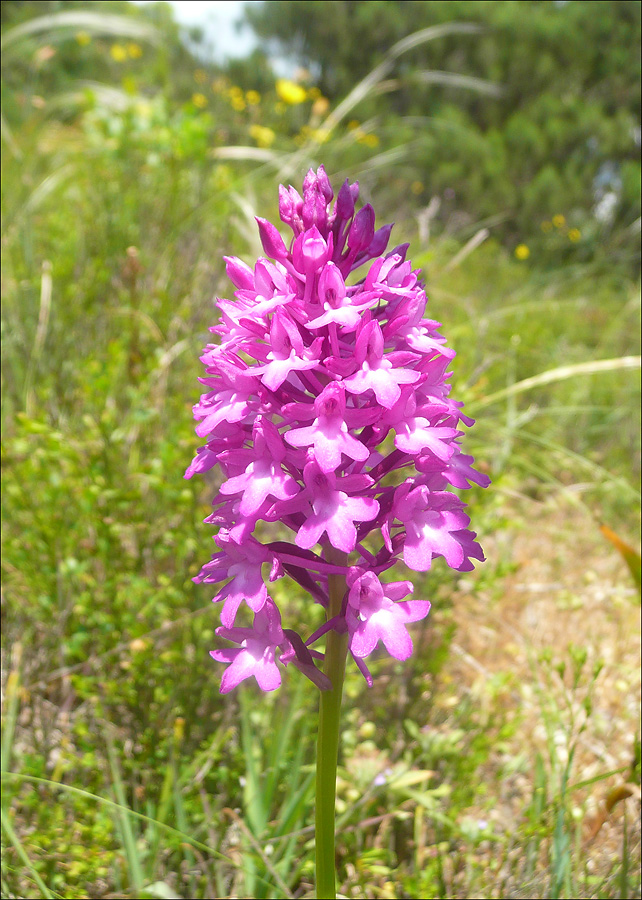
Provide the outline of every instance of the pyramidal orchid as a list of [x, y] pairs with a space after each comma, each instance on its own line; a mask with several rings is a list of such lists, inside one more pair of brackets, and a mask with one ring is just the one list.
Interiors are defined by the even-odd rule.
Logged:
[[[408, 600], [413, 583], [389, 581], [384, 575], [401, 559], [412, 570], [425, 572], [439, 555], [455, 570], [467, 571], [484, 558], [460, 499], [447, 489], [489, 485], [489, 479], [471, 468], [472, 458], [461, 452], [462, 427], [474, 424], [449, 395], [448, 368], [454, 355], [438, 332], [439, 322], [424, 317], [427, 297], [419, 275], [406, 258], [408, 244], [387, 251], [392, 225], [375, 229], [375, 213], [369, 204], [357, 211], [358, 185], [345, 182], [336, 198], [323, 166], [305, 175], [302, 198], [294, 188], [279, 188], [279, 218], [294, 233], [288, 245], [271, 222], [256, 219], [265, 255], [251, 268], [236, 257], [226, 258], [226, 271], [235, 288], [235, 301], [219, 299], [220, 321], [209, 330], [218, 338], [203, 350], [205, 392], [194, 407], [198, 436], [205, 439], [184, 477], [217, 467], [223, 479], [207, 521], [217, 525], [216, 552], [194, 580], [220, 586], [213, 600], [221, 605], [221, 626], [216, 633], [235, 646], [212, 651], [212, 658], [227, 665], [220, 684], [223, 694], [252, 677], [265, 692], [280, 687], [283, 669], [291, 663], [321, 689], [317, 779], [317, 896], [334, 897], [334, 808], [340, 705], [346, 658], [352, 658], [370, 686], [373, 681], [365, 660], [381, 644], [391, 656], [404, 661], [413, 651], [407, 626], [429, 614], [429, 600]], [[326, 609], [326, 622], [310, 635], [290, 629], [270, 591], [270, 584], [284, 577], [293, 579]], [[253, 624], [236, 624], [237, 615], [246, 606]], [[325, 654], [314, 648], [325, 637]]]

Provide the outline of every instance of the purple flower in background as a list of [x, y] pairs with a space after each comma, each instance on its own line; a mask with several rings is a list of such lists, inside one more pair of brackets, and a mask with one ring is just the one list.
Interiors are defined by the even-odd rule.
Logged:
[[[220, 635], [238, 646], [210, 653], [227, 666], [220, 689], [224, 694], [251, 676], [267, 692], [281, 684], [281, 667], [292, 663], [323, 690], [331, 684], [314, 662], [324, 657], [309, 646], [330, 629], [347, 634], [352, 657], [371, 684], [364, 660], [380, 644], [399, 661], [409, 658], [413, 646], [406, 626], [427, 616], [431, 604], [426, 600], [404, 600], [412, 591], [411, 582], [385, 582], [381, 576], [399, 560], [415, 571], [428, 571], [435, 556], [443, 556], [450, 567], [466, 572], [484, 558], [460, 499], [447, 489], [489, 485], [489, 479], [472, 469], [472, 457], [461, 452], [462, 427], [474, 424], [449, 397], [448, 367], [454, 355], [438, 332], [439, 323], [423, 317], [427, 300], [419, 274], [406, 259], [407, 244], [386, 252], [392, 225], [376, 229], [374, 211], [368, 204], [357, 212], [358, 185], [345, 182], [336, 199], [323, 166], [305, 176], [302, 196], [293, 188], [279, 188], [280, 219], [294, 232], [289, 246], [272, 223], [257, 218], [264, 257], [252, 269], [237, 258], [226, 258], [226, 271], [236, 288], [234, 301], [219, 299], [220, 320], [211, 330], [220, 339], [203, 351], [205, 393], [194, 407], [197, 434], [206, 440], [185, 474], [186, 479], [217, 467], [224, 477], [207, 521], [218, 524], [217, 551], [194, 580], [223, 585], [213, 599], [222, 602]], [[307, 639], [281, 624], [281, 614], [268, 585], [287, 575], [306, 589], [316, 602], [328, 607], [329, 577], [342, 576], [347, 586], [341, 611]], [[253, 625], [236, 625], [237, 614], [247, 620], [250, 608]], [[275, 539], [265, 542], [265, 533], [277, 528]]]

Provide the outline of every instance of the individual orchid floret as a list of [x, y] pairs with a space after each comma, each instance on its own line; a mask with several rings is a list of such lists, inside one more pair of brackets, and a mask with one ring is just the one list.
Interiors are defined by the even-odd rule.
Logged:
[[348, 248], [352, 251], [358, 252], [367, 248], [370, 244], [374, 236], [375, 213], [371, 205], [367, 203], [355, 216], [348, 233], [347, 242]]
[[411, 483], [405, 483], [398, 490], [394, 506], [394, 516], [400, 520], [405, 527], [406, 532], [403, 553], [404, 562], [414, 571], [427, 571], [431, 566], [433, 556], [443, 556], [450, 567], [459, 570], [468, 561], [461, 537], [470, 521], [468, 517], [463, 511], [464, 502], [449, 492], [430, 492], [424, 483], [412, 488]]
[[225, 423], [221, 423], [218, 430], [225, 433], [217, 439], [209, 441], [205, 446], [199, 448], [194, 459], [185, 472], [184, 478], [189, 479], [195, 474], [201, 474], [210, 470], [221, 461], [221, 454], [228, 452], [230, 449], [242, 446], [245, 436], [243, 429], [237, 424], [229, 425]]
[[368, 459], [370, 452], [368, 448], [349, 432], [348, 428], [345, 393], [345, 389], [341, 383], [331, 381], [314, 402], [315, 420], [311, 426], [294, 429], [285, 433], [285, 440], [294, 447], [308, 447], [312, 445], [315, 460], [323, 473], [333, 472], [339, 467], [343, 453], [352, 460], [362, 462]]
[[303, 183], [304, 199], [301, 214], [304, 227], [318, 226], [319, 229], [326, 230], [328, 215], [327, 207], [333, 196], [333, 191], [329, 180], [322, 165], [317, 172], [310, 170], [305, 177]]
[[[457, 452], [457, 445], [453, 443], [453, 439], [462, 433], [455, 428], [438, 423], [450, 409], [444, 401], [428, 404], [417, 410], [416, 394], [405, 392], [391, 412], [397, 415], [386, 417], [388, 421], [393, 421], [396, 433], [395, 446], [404, 452], [413, 455], [428, 451], [444, 462], [448, 460]], [[425, 414], [417, 416], [417, 412]]]
[[261, 380], [269, 389], [273, 391], [280, 387], [292, 372], [303, 371], [316, 368], [319, 360], [312, 355], [318, 350], [318, 345], [314, 345], [309, 349], [304, 348], [302, 338], [294, 322], [282, 310], [277, 310], [272, 319], [270, 331], [270, 342], [272, 349], [267, 355], [268, 361], [265, 365], [255, 368], [254, 373], [261, 376]]
[[228, 479], [220, 488], [220, 493], [226, 496], [242, 493], [239, 511], [243, 516], [251, 516], [259, 510], [268, 496], [282, 500], [289, 499], [299, 492], [300, 488], [296, 480], [283, 469], [281, 464], [285, 456], [286, 450], [276, 427], [262, 415], [255, 422], [253, 429], [253, 449], [236, 451], [237, 458], [250, 456], [251, 460], [243, 473]]
[[[242, 324], [254, 334], [254, 339], [264, 336], [266, 329], [264, 324], [266, 317], [278, 307], [293, 303], [297, 295], [297, 283], [284, 267], [278, 263], [273, 263], [266, 259], [260, 258], [255, 264], [251, 285], [242, 287], [235, 292], [236, 304], [224, 299], [217, 300], [220, 310], [239, 328]], [[213, 330], [220, 334], [220, 325]]]
[[369, 390], [374, 392], [377, 402], [387, 409], [391, 408], [401, 396], [400, 384], [410, 384], [418, 382], [421, 377], [420, 373], [411, 369], [394, 366], [395, 359], [393, 355], [384, 356], [384, 340], [380, 325], [376, 320], [369, 320], [358, 332], [355, 349], [355, 360], [359, 368], [354, 374], [344, 380], [345, 385], [352, 394], [362, 394]]
[[268, 598], [268, 591], [262, 575], [262, 568], [265, 563], [271, 563], [271, 580], [282, 575], [283, 571], [277, 559], [258, 541], [250, 540], [239, 543], [234, 541], [229, 531], [222, 528], [215, 540], [222, 552], [214, 554], [211, 560], [204, 565], [199, 575], [194, 578], [194, 582], [217, 583], [228, 578], [232, 579], [213, 597], [213, 602], [224, 601], [221, 617], [222, 624], [228, 628], [232, 627], [240, 604], [245, 601], [254, 612], [260, 612]]
[[253, 289], [254, 285], [254, 276], [251, 268], [241, 260], [236, 257], [224, 257], [227, 276], [237, 288], [249, 290]]
[[287, 190], [282, 184], [279, 188], [279, 211], [280, 217], [283, 222], [291, 227], [295, 235], [298, 235], [303, 228], [302, 212], [303, 206], [303, 200], [296, 190], [292, 186]]
[[319, 301], [323, 306], [323, 313], [309, 322], [307, 327], [314, 329], [333, 323], [337, 324], [346, 330], [354, 330], [360, 321], [364, 307], [358, 308], [352, 304], [351, 299], [347, 294], [345, 283], [340, 270], [333, 262], [328, 262], [324, 267], [319, 276], [317, 288]]
[[[312, 548], [326, 534], [330, 544], [337, 549], [349, 553], [354, 549], [356, 542], [355, 522], [362, 522], [375, 519], [380, 506], [374, 498], [363, 496], [364, 490], [372, 484], [372, 479], [364, 474], [347, 475], [340, 478], [329, 472], [323, 472], [313, 456], [308, 461], [303, 471], [305, 489], [293, 500], [287, 502], [288, 509], [298, 508], [305, 512], [305, 518], [295, 538], [296, 546], [306, 549]], [[362, 496], [350, 496], [356, 493]]]
[[424, 618], [428, 615], [431, 605], [429, 601], [402, 601], [413, 589], [411, 582], [398, 582], [382, 584], [374, 572], [365, 572], [347, 580], [350, 585], [346, 615], [350, 649], [355, 657], [363, 658], [371, 654], [381, 640], [387, 651], [396, 659], [405, 660], [411, 655], [413, 647], [406, 625]]
[[217, 378], [209, 378], [201, 379], [204, 383], [218, 388], [201, 396], [200, 401], [193, 407], [194, 417], [203, 419], [195, 429], [198, 436], [203, 437], [215, 431], [222, 424], [232, 424], [240, 422], [258, 410], [258, 402], [252, 395], [254, 376], [247, 376], [247, 369], [241, 364], [236, 364], [223, 358], [217, 362]]
[[483, 473], [478, 472], [472, 467], [473, 457], [456, 451], [447, 465], [431, 456], [421, 456], [417, 458], [416, 463], [417, 470], [425, 474], [434, 474], [438, 472], [443, 475], [444, 481], [459, 489], [469, 489], [472, 482], [484, 488], [490, 486], [490, 478]]
[[210, 655], [217, 661], [226, 663], [230, 666], [223, 675], [221, 683], [221, 693], [227, 693], [247, 678], [254, 676], [260, 688], [265, 691], [277, 690], [281, 683], [281, 674], [276, 662], [276, 652], [286, 639], [281, 626], [280, 614], [274, 604], [268, 602], [254, 617], [253, 628], [230, 628], [222, 627], [216, 630], [218, 635], [241, 645], [239, 648], [210, 651]]

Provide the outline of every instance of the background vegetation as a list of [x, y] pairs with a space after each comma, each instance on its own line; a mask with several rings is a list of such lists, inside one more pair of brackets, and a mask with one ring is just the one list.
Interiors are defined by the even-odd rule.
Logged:
[[[264, 51], [223, 66], [206, 58], [198, 33], [185, 40], [167, 4], [52, 2], [2, 3], [2, 272], [3, 580], [2, 894], [7, 897], [295, 897], [311, 892], [315, 690], [293, 675], [274, 697], [248, 688], [223, 699], [207, 651], [217, 645], [209, 595], [190, 580], [209, 551], [205, 518], [215, 486], [181, 478], [197, 443], [189, 410], [198, 393], [198, 355], [213, 321], [213, 295], [230, 295], [221, 256], [235, 252], [250, 261], [260, 253], [253, 214], [275, 219], [278, 182], [298, 184], [309, 165], [325, 164], [335, 184], [352, 177], [424, 271], [432, 315], [457, 350], [453, 389], [478, 421], [467, 444], [494, 484], [468, 498], [488, 561], [465, 579], [441, 566], [416, 582], [416, 594], [434, 601], [430, 621], [415, 630], [416, 653], [408, 666], [380, 658], [372, 691], [351, 675], [347, 683], [339, 797], [341, 890], [349, 897], [639, 897], [639, 761], [639, 569], [639, 235], [639, 4], [632, 2], [374, 2], [293, 3], [276, 0], [246, 12], [259, 36], [304, 67], [287, 80], [276, 76]], [[306, 620], [306, 599], [279, 582], [294, 616]]]

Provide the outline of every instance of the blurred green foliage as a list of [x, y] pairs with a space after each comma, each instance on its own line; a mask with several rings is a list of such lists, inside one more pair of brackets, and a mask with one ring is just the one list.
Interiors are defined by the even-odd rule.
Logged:
[[[591, 3], [538, 0], [433, 0], [423, 3], [394, 0], [338, 0], [328, 16], [327, 4], [301, 0], [275, 0], [246, 7], [246, 16], [261, 37], [308, 68], [327, 97], [338, 99], [384, 59], [392, 44], [418, 30], [455, 22], [477, 23], [483, 30], [470, 36], [447, 35], [403, 54], [390, 78], [399, 89], [370, 97], [362, 116], [375, 116], [382, 132], [395, 129], [399, 119], [418, 136], [410, 158], [425, 198], [444, 195], [475, 220], [503, 216], [502, 231], [509, 240], [536, 230], [559, 212], [584, 233], [583, 242], [594, 251], [611, 228], [629, 225], [640, 215], [640, 4], [632, 0]], [[489, 80], [502, 90], [497, 98], [452, 84], [430, 81], [437, 73]], [[602, 228], [596, 228], [590, 212], [610, 190], [617, 194], [617, 204]]]

